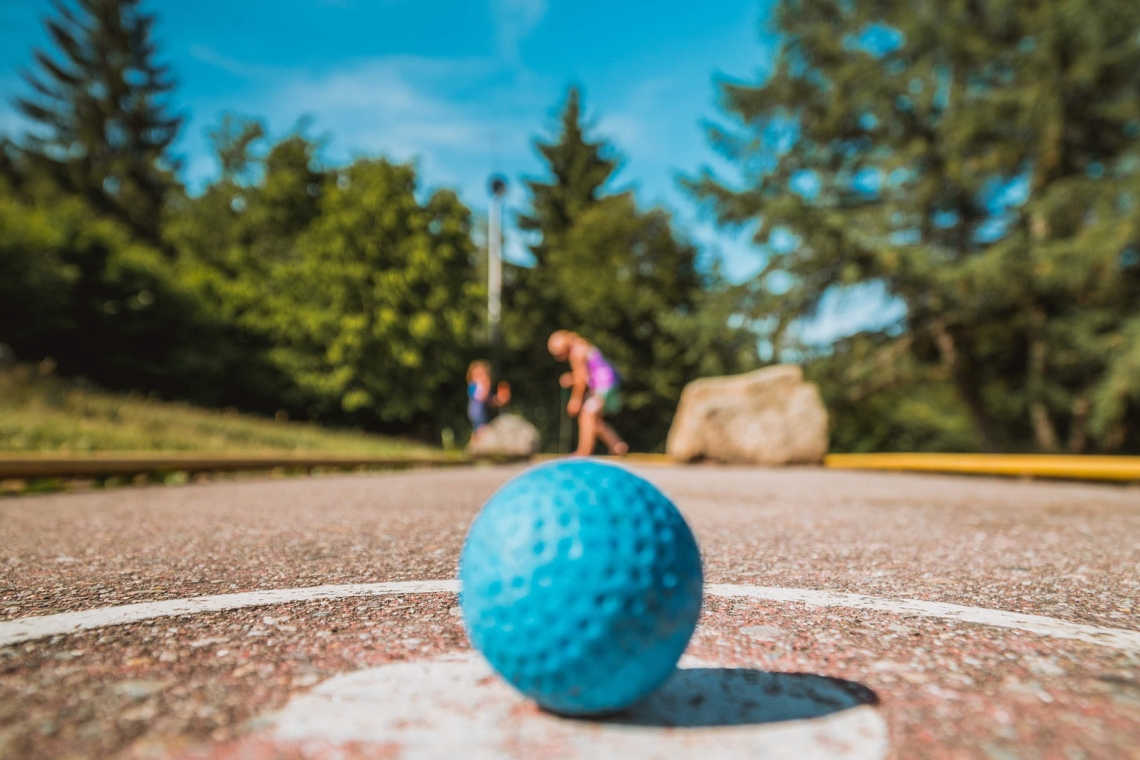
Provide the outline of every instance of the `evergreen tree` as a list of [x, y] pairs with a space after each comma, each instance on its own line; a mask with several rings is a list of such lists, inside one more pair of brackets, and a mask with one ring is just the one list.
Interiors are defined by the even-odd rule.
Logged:
[[0, 180], [13, 185], [19, 184], [21, 178], [17, 163], [17, 151], [15, 147], [6, 137], [0, 136]]
[[[792, 233], [798, 245], [774, 251], [759, 282], [779, 273], [792, 287], [772, 293], [761, 286], [754, 316], [772, 321], [775, 345], [786, 345], [790, 325], [812, 315], [829, 289], [864, 282], [881, 282], [908, 306], [900, 338], [874, 342], [875, 351], [927, 364], [951, 384], [972, 420], [982, 448], [1119, 450], [1140, 401], [1140, 374], [1134, 373], [1140, 280], [1134, 254], [1140, 234], [1137, 196], [1140, 138], [1140, 5], [1119, 0], [1092, 5], [1066, 0], [913, 3], [907, 0], [784, 0], [775, 16], [784, 41], [773, 76], [760, 85], [725, 85], [725, 105], [741, 129], [714, 128], [711, 139], [743, 170], [744, 189], [707, 175], [690, 184], [700, 197], [712, 202], [725, 224], [761, 221], [756, 240], [767, 243], [775, 231]], [[1002, 203], [1001, 190], [1026, 188], [1024, 203]]]
[[566, 237], [582, 217], [600, 202], [603, 188], [619, 165], [604, 142], [587, 140], [583, 123], [580, 91], [574, 87], [569, 89], [560, 118], [561, 130], [556, 140], [550, 143], [536, 142], [536, 149], [549, 168], [550, 177], [544, 180], [532, 179], [525, 183], [532, 197], [530, 212], [518, 216], [518, 228], [536, 239], [529, 247], [537, 266], [513, 272], [517, 287], [508, 288], [509, 312], [527, 314], [527, 318], [515, 324], [514, 337], [518, 345], [545, 346], [546, 334], [572, 318], [566, 302], [567, 293], [557, 281], [557, 267], [550, 261], [565, 244]]
[[577, 88], [571, 87], [560, 117], [561, 131], [556, 141], [551, 143], [536, 142], [536, 149], [548, 165], [551, 175], [548, 180], [529, 180], [526, 184], [532, 196], [531, 213], [520, 215], [518, 222], [520, 229], [538, 233], [542, 239], [530, 248], [540, 263], [562, 235], [566, 235], [582, 214], [597, 204], [602, 196], [602, 189], [619, 166], [604, 142], [588, 140], [582, 122], [581, 94]]
[[180, 128], [182, 119], [169, 114], [163, 99], [174, 88], [166, 67], [155, 62], [156, 48], [151, 36], [155, 18], [141, 10], [139, 0], [77, 0], [74, 8], [57, 1], [56, 17], [45, 22], [58, 55], [35, 51], [38, 71], [24, 74], [33, 95], [17, 101], [17, 106], [37, 127], [25, 140], [24, 151], [65, 189], [83, 196], [99, 212], [114, 215], [149, 242], [158, 242], [165, 195], [173, 182], [174, 163], [168, 151]]

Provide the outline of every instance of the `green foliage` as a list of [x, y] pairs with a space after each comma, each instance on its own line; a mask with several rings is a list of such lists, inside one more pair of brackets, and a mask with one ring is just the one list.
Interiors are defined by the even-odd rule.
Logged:
[[326, 451], [378, 455], [415, 452], [416, 446], [407, 441], [349, 431], [331, 431], [307, 424], [260, 418], [229, 411], [210, 411], [179, 403], [166, 402], [139, 394], [111, 394], [82, 382], [60, 379], [44, 369], [34, 370], [26, 365], [0, 369], [0, 451], [143, 451], [150, 450], [229, 451], [242, 450], [308, 452]]
[[[904, 361], [940, 368], [972, 420], [978, 445], [986, 449], [1101, 450], [1140, 449], [1138, 430], [1127, 428], [1140, 396], [1140, 374], [1133, 371], [1134, 326], [1140, 306], [1140, 269], [1136, 262], [1140, 228], [1140, 6], [1122, 0], [1089, 5], [1066, 0], [913, 3], [906, 0], [785, 0], [775, 16], [784, 41], [773, 76], [761, 85], [725, 85], [725, 108], [738, 120], [738, 130], [714, 128], [711, 139], [742, 168], [744, 188], [706, 176], [690, 183], [698, 195], [712, 203], [725, 224], [760, 221], [757, 240], [765, 243], [777, 229], [794, 233], [799, 245], [774, 252], [760, 282], [778, 273], [792, 285], [785, 293], [759, 291], [754, 316], [774, 324], [773, 342], [779, 350], [796, 320], [811, 316], [828, 290], [861, 282], [881, 282], [907, 305]], [[994, 206], [993, 192], [1018, 180], [1028, 187], [1028, 201], [1005, 209]], [[940, 395], [900, 373], [899, 392], [928, 404]], [[903, 440], [879, 441], [869, 426], [866, 440], [876, 447], [899, 448]], [[957, 417], [948, 413], [943, 440], [956, 440]], [[875, 44], [890, 32], [898, 44]]]
[[33, 94], [16, 102], [20, 110], [39, 127], [25, 139], [24, 151], [40, 170], [44, 170], [65, 189], [81, 196], [98, 212], [113, 215], [150, 243], [158, 242], [165, 192], [174, 183], [169, 149], [180, 128], [181, 118], [168, 115], [162, 99], [174, 88], [166, 68], [154, 62], [156, 50], [151, 35], [155, 18], [139, 9], [139, 0], [77, 0], [75, 8], [57, 3], [57, 17], [45, 23], [56, 49], [56, 58], [42, 50], [34, 53], [39, 72], [24, 75]]
[[831, 420], [831, 447], [833, 451], [860, 453], [886, 450], [951, 452], [977, 450], [979, 442], [967, 409], [958, 397], [943, 367], [916, 361], [908, 338], [897, 339], [878, 334], [861, 334], [838, 342], [831, 352], [808, 363], [807, 378], [820, 385]]
[[546, 352], [546, 339], [555, 329], [573, 329], [596, 344], [622, 372], [624, 410], [613, 421], [636, 449], [661, 448], [683, 385], [704, 370], [737, 371], [755, 361], [755, 343], [743, 330], [731, 330], [714, 294], [721, 283], [701, 276], [696, 267], [697, 250], [674, 234], [669, 216], [661, 210], [639, 211], [630, 193], [606, 195], [603, 188], [618, 165], [605, 144], [590, 141], [583, 130], [578, 92], [571, 90], [562, 114], [560, 134], [555, 142], [537, 146], [549, 165], [550, 179], [527, 182], [532, 195], [531, 210], [519, 220], [520, 227], [538, 237], [531, 250], [537, 263], [532, 268], [511, 268], [505, 289], [504, 334], [508, 350], [506, 366], [516, 388], [515, 401], [541, 428], [549, 448], [556, 440], [554, 431], [562, 413], [557, 377], [566, 367], [557, 365]]
[[237, 182], [248, 179], [254, 160], [251, 147], [266, 137], [265, 127], [259, 122], [238, 117], [228, 113], [223, 115], [221, 124], [209, 133], [210, 140], [219, 161], [222, 181]]
[[27, 204], [15, 195], [7, 183], [0, 179], [0, 339], [18, 347], [32, 347], [43, 335], [62, 332], [73, 326], [69, 315], [73, 288], [80, 275], [79, 266], [65, 260], [65, 243], [75, 226], [74, 218], [84, 210], [79, 202], [62, 203], [51, 208]]
[[204, 313], [196, 296], [179, 281], [167, 258], [135, 239], [120, 223], [93, 213], [82, 199], [42, 187], [23, 194], [16, 193], [0, 185], [0, 339], [26, 359], [53, 358], [65, 374], [82, 374], [113, 388], [143, 388], [204, 403], [251, 403], [236, 367], [256, 367], [258, 363], [222, 339], [224, 328]]
[[289, 381], [276, 396], [284, 407], [314, 418], [384, 427], [418, 424], [451, 425], [462, 415], [463, 375], [483, 289], [476, 282], [470, 213], [450, 191], [438, 191], [422, 203], [416, 199], [416, 176], [412, 167], [363, 159], [336, 173], [316, 167], [316, 146], [296, 133], [271, 147], [262, 161], [251, 155], [261, 133], [257, 124], [228, 122], [216, 134], [230, 135], [217, 141], [223, 177], [196, 199], [182, 199], [168, 229], [169, 239], [181, 255], [182, 277]]
[[438, 191], [421, 205], [415, 198], [415, 174], [411, 167], [361, 159], [341, 174], [346, 187], [332, 186], [322, 203], [320, 216], [296, 241], [297, 256], [280, 262], [270, 269], [264, 301], [266, 310], [251, 317], [275, 344], [270, 357], [305, 391], [318, 399], [326, 414], [342, 413], [354, 418], [409, 422], [419, 417], [442, 417], [441, 396], [461, 397], [465, 361], [481, 290], [475, 283], [469, 212], [450, 191]]

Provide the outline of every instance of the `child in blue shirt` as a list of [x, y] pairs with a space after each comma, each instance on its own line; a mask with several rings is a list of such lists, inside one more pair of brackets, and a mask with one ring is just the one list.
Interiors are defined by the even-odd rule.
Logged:
[[502, 407], [510, 401], [510, 385], [504, 381], [499, 382], [496, 394], [492, 398], [491, 391], [491, 368], [488, 361], [478, 360], [470, 363], [467, 373], [468, 415], [471, 422], [474, 437], [488, 422], [489, 406]]

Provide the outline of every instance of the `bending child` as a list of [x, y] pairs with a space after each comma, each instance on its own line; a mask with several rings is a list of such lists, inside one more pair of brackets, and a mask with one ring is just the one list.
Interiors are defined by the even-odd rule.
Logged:
[[548, 339], [548, 349], [557, 361], [569, 361], [572, 370], [561, 377], [562, 387], [570, 387], [572, 392], [567, 407], [568, 414], [579, 419], [579, 443], [576, 456], [591, 456], [599, 437], [613, 454], [621, 456], [628, 453], [629, 447], [604, 419], [605, 414], [620, 412], [620, 390], [618, 373], [597, 348], [576, 333], [566, 330], [557, 330]]

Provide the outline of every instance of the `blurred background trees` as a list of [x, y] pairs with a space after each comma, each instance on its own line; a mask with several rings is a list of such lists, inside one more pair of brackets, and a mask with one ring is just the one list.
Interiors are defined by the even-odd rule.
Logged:
[[[1140, 452], [1140, 5], [1118, 0], [1091, 5], [1064, 0], [915, 3], [904, 0], [781, 0], [772, 19], [782, 43], [774, 68], [761, 82], [722, 84], [725, 124], [710, 130], [711, 141], [738, 170], [731, 176], [703, 174], [686, 183], [725, 226], [755, 225], [768, 256], [766, 269], [746, 283], [728, 283], [664, 210], [639, 207], [632, 192], [615, 186], [618, 150], [589, 134], [579, 92], [569, 89], [553, 135], [534, 144], [547, 170], [526, 182], [529, 203], [517, 219], [534, 261], [506, 267], [502, 346], [486, 344], [484, 262], [471, 212], [451, 190], [422, 191], [414, 167], [366, 157], [345, 166], [328, 166], [303, 127], [272, 139], [259, 121], [226, 114], [210, 134], [219, 169], [215, 180], [192, 194], [182, 186], [171, 147], [182, 121], [166, 104], [174, 83], [152, 40], [153, 19], [133, 0], [75, 0], [47, 22], [54, 50], [36, 52], [20, 108], [32, 125], [25, 134], [0, 138], [0, 338], [25, 362], [52, 357], [62, 372], [117, 389], [139, 389], [210, 406], [230, 406], [437, 440], [442, 428], [464, 430], [463, 370], [471, 358], [490, 357], [514, 389], [513, 408], [539, 426], [549, 451], [560, 446], [563, 398], [544, 341], [555, 328], [573, 328], [601, 347], [624, 375], [625, 408], [615, 422], [637, 450], [660, 449], [683, 385], [695, 377], [739, 372], [767, 361], [799, 361], [820, 384], [833, 418], [833, 449]], [[802, 330], [828, 296], [853, 286], [879, 287], [904, 316], [882, 330], [853, 329], [824, 345], [805, 345]]]
[[267, 148], [263, 159], [251, 154], [265, 140], [259, 123], [228, 118], [214, 135], [222, 175], [197, 198], [182, 198], [168, 228], [182, 280], [192, 286], [211, 313], [222, 315], [244, 345], [253, 348], [276, 373], [275, 403], [296, 416], [387, 430], [416, 430], [426, 436], [434, 425], [457, 424], [463, 414], [464, 375], [485, 290], [477, 275], [477, 255], [472, 240], [470, 211], [447, 189], [418, 201], [414, 168], [366, 158], [336, 171], [318, 166], [316, 144], [296, 133]]
[[61, 188], [85, 199], [95, 211], [117, 218], [148, 243], [159, 244], [166, 191], [174, 184], [175, 163], [168, 152], [180, 129], [182, 118], [169, 114], [163, 99], [175, 87], [166, 67], [156, 62], [156, 48], [150, 36], [155, 18], [141, 11], [138, 0], [78, 0], [74, 8], [57, 5], [57, 17], [46, 22], [57, 55], [37, 50], [34, 54], [37, 69], [24, 75], [31, 94], [16, 104], [35, 126], [25, 137], [23, 151], [26, 161], [48, 174]]
[[788, 0], [779, 5], [776, 21], [784, 42], [772, 77], [756, 85], [734, 83], [723, 87], [724, 104], [735, 125], [711, 130], [711, 138], [741, 169], [743, 185], [704, 175], [690, 185], [729, 224], [759, 221], [758, 242], [790, 234], [796, 245], [775, 250], [759, 280], [782, 285], [753, 292], [751, 315], [775, 325], [772, 338], [777, 348], [790, 344], [796, 322], [813, 315], [829, 290], [874, 282], [905, 304], [905, 316], [892, 331], [842, 340], [811, 366], [837, 412], [836, 433], [842, 448], [980, 448], [987, 450], [1135, 451], [1140, 379], [1136, 338], [1140, 316], [1140, 44], [1140, 5], [1127, 2], [1085, 4], [1061, 0], [918, 3], [903, 1]]

